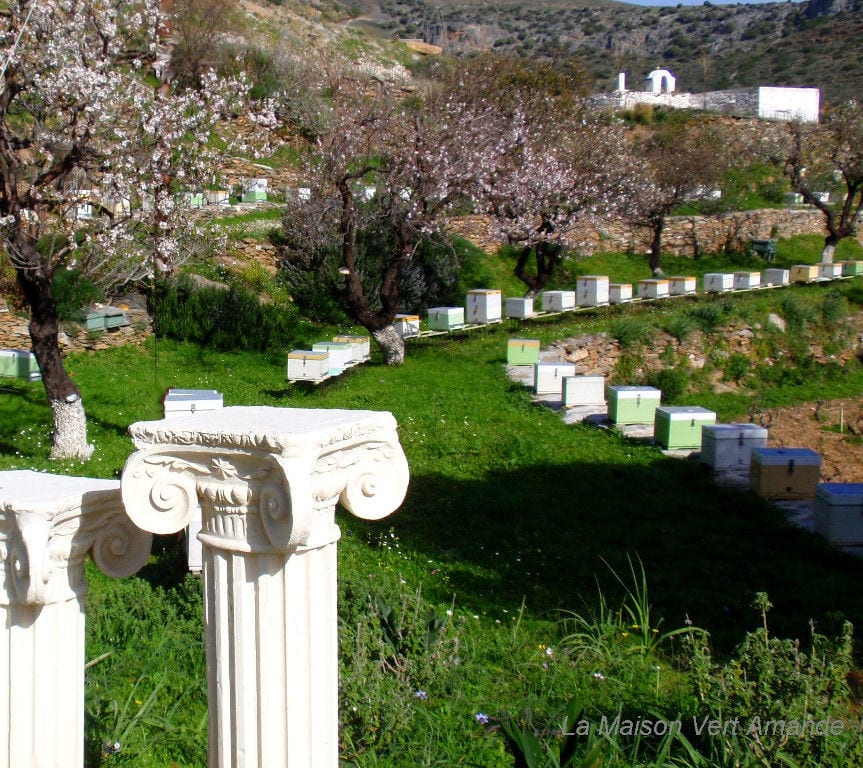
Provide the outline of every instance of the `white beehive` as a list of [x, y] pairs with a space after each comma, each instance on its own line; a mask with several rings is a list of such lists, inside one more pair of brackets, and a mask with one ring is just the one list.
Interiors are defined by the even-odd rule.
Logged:
[[750, 465], [752, 448], [766, 447], [768, 434], [764, 427], [749, 423], [708, 424], [702, 427], [701, 444], [701, 462], [715, 469], [743, 468], [748, 469]]
[[466, 298], [467, 323], [496, 323], [502, 321], [502, 296], [500, 290], [488, 289], [477, 289], [468, 291]]
[[366, 335], [338, 335], [333, 337], [333, 341], [337, 343], [346, 343], [352, 345], [352, 356], [354, 364], [364, 362], [370, 360], [370, 337]]
[[575, 365], [571, 363], [537, 362], [534, 366], [534, 392], [539, 395], [544, 394], [557, 394], [562, 395], [563, 386], [562, 382], [565, 377], [570, 377], [575, 375]]
[[[176, 389], [172, 388], [166, 393], [163, 403], [163, 410], [164, 418], [176, 418], [186, 415], [204, 413], [219, 410], [223, 407], [223, 397], [221, 393], [215, 390]], [[201, 572], [203, 563], [203, 547], [198, 535], [202, 528], [202, 511], [200, 505], [196, 505], [196, 509], [185, 531], [185, 540], [187, 559], [187, 566], [190, 571]]]
[[287, 380], [291, 382], [298, 381], [311, 381], [317, 383], [330, 377], [329, 353], [325, 351], [301, 350], [293, 350], [288, 353], [287, 370]]
[[863, 546], [863, 483], [822, 483], [817, 486], [815, 494], [814, 513], [815, 532], [832, 543], [843, 545]]
[[174, 418], [185, 415], [223, 409], [223, 397], [221, 393], [215, 390], [179, 389], [172, 388], [167, 391], [163, 401], [163, 412], [164, 418]]
[[668, 297], [670, 294], [670, 284], [668, 279], [660, 279], [653, 278], [649, 279], [644, 279], [639, 281], [637, 289], [637, 297], [644, 299], [656, 299]]
[[769, 268], [764, 270], [763, 277], [763, 284], [766, 286], [785, 286], [790, 284], [790, 270], [778, 268]]
[[587, 405], [605, 405], [605, 376], [583, 376], [567, 376], [563, 378], [562, 389], [562, 403], [564, 407], [573, 407]]
[[739, 271], [733, 274], [733, 286], [735, 290], [743, 290], [757, 288], [761, 285], [761, 272]]
[[791, 281], [805, 283], [812, 282], [818, 279], [819, 275], [819, 267], [816, 263], [812, 265], [794, 265], [791, 269]]
[[731, 273], [708, 273], [703, 276], [704, 291], [718, 293], [729, 291], [733, 289], [734, 285], [734, 275]]
[[507, 318], [527, 318], [531, 317], [535, 314], [534, 307], [534, 302], [532, 298], [509, 297], [505, 302], [505, 313]]
[[669, 292], [671, 296], [686, 295], [694, 295], [697, 290], [697, 279], [693, 276], [672, 276], [668, 278], [669, 284]]
[[610, 284], [609, 289], [609, 299], [611, 304], [620, 303], [632, 302], [633, 294], [632, 284]]
[[556, 291], [546, 291], [541, 294], [541, 305], [543, 311], [554, 312], [567, 311], [575, 309], [576, 303], [575, 291], [560, 290]]
[[394, 326], [397, 332], [404, 338], [416, 337], [420, 335], [420, 319], [419, 315], [405, 314], [396, 314], [394, 318]]
[[353, 346], [349, 343], [340, 343], [332, 341], [315, 342], [312, 346], [312, 351], [328, 353], [329, 361], [329, 371], [330, 375], [339, 375], [347, 368], [354, 364], [353, 355]]
[[576, 302], [578, 306], [603, 306], [608, 304], [610, 300], [610, 282], [608, 276], [592, 275], [577, 277], [576, 292]]
[[437, 307], [428, 309], [428, 321], [430, 329], [435, 330], [444, 331], [453, 330], [464, 327], [465, 323], [465, 312], [463, 307]]
[[819, 277], [823, 279], [828, 279], [830, 280], [842, 277], [843, 273], [843, 265], [840, 263], [823, 263], [818, 265], [819, 267]]

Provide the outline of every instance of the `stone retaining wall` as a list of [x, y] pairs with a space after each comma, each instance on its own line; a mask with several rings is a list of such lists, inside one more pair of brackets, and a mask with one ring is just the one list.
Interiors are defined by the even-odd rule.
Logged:
[[[663, 253], [692, 257], [729, 248], [738, 251], [745, 250], [750, 239], [788, 238], [796, 235], [815, 234], [823, 236], [825, 232], [822, 214], [813, 207], [790, 209], [768, 209], [729, 213], [717, 216], [674, 216], [668, 218], [663, 237]], [[645, 254], [650, 248], [650, 232], [618, 220], [603, 224], [600, 229], [581, 229], [575, 226], [565, 237], [581, 255], [590, 255], [599, 251], [614, 251]], [[449, 229], [489, 252], [497, 250], [500, 241], [495, 238], [489, 219], [479, 216], [467, 216], [449, 221]], [[857, 239], [863, 244], [863, 230]]]

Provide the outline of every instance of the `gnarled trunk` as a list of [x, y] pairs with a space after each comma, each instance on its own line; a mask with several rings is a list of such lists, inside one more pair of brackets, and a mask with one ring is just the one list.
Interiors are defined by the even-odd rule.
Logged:
[[[93, 451], [93, 446], [87, 443], [86, 419], [79, 389], [72, 381], [65, 370], [58, 340], [59, 322], [56, 305], [51, 288], [51, 273], [40, 262], [34, 251], [27, 267], [16, 267], [16, 277], [30, 308], [30, 324], [29, 328], [33, 351], [41, 372], [43, 384], [53, 415], [52, 458], [61, 459], [71, 458], [83, 460], [89, 459]], [[18, 242], [19, 247], [26, 248], [30, 244]]]
[[665, 222], [665, 217], [660, 218], [662, 219], [654, 220], [652, 224], [652, 234], [649, 258], [649, 266], [654, 276], [658, 277], [662, 276], [663, 272], [661, 266], [661, 250], [662, 238]]
[[833, 264], [836, 246], [836, 244], [829, 235], [825, 240], [825, 243], [822, 250], [821, 259], [821, 263], [826, 264]]
[[399, 365], [404, 362], [405, 354], [405, 345], [403, 337], [398, 333], [394, 326], [390, 324], [378, 330], [373, 330], [372, 335], [380, 346], [384, 356], [384, 362], [388, 365]]

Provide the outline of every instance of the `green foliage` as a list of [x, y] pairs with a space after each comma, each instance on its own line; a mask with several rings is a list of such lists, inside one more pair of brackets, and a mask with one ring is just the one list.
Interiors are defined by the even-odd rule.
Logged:
[[723, 376], [726, 381], [732, 381], [738, 384], [749, 373], [752, 368], [752, 361], [748, 356], [742, 353], [735, 352], [729, 355], [726, 359], [723, 368]]
[[665, 367], [648, 373], [645, 379], [645, 383], [658, 389], [662, 392], [663, 401], [669, 403], [679, 402], [688, 392], [691, 380], [691, 371], [685, 361], [679, 361], [671, 367]]
[[646, 343], [654, 332], [654, 326], [644, 319], [630, 315], [626, 315], [612, 321], [609, 326], [609, 334], [617, 340], [623, 349], [630, 350], [641, 346]]
[[308, 327], [300, 318], [295, 308], [262, 303], [257, 296], [241, 286], [233, 286], [227, 290], [216, 288], [194, 288], [190, 281], [182, 279], [158, 286], [153, 302], [156, 332], [161, 336], [194, 343], [220, 350], [245, 350], [264, 351], [274, 349], [288, 349], [307, 335]]
[[104, 300], [103, 291], [77, 271], [61, 269], [56, 272], [52, 284], [52, 292], [57, 305], [58, 317], [62, 320], [77, 320], [79, 311], [94, 303]]
[[690, 314], [680, 313], [675, 313], [663, 319], [662, 328], [668, 333], [676, 338], [681, 342], [686, 341], [696, 329], [696, 322]]
[[717, 332], [727, 318], [727, 308], [722, 304], [718, 302], [699, 303], [690, 313], [692, 319], [704, 334], [712, 334]]

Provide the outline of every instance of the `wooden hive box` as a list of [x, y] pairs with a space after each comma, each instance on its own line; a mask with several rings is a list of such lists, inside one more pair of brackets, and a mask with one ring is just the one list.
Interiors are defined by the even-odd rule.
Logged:
[[655, 409], [660, 406], [661, 390], [648, 386], [613, 385], [606, 388], [606, 399], [608, 403], [608, 416], [616, 424], [653, 424], [655, 417]]
[[716, 416], [714, 412], [699, 406], [660, 406], [655, 409], [654, 428], [654, 439], [657, 444], [666, 449], [695, 449], [701, 447], [702, 435], [702, 428], [706, 425], [715, 424]]
[[701, 462], [715, 469], [750, 468], [752, 448], [767, 446], [768, 433], [766, 428], [751, 423], [707, 424], [702, 428], [701, 451]]
[[532, 365], [539, 361], [540, 347], [540, 340], [536, 339], [514, 338], [508, 340], [507, 349], [507, 365]]
[[807, 448], [765, 448], [752, 448], [749, 479], [751, 488], [762, 497], [780, 499], [801, 499], [814, 497], [820, 476], [821, 456], [816, 452]]

